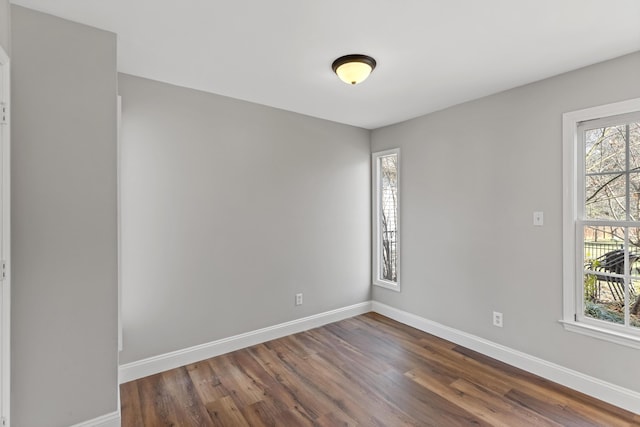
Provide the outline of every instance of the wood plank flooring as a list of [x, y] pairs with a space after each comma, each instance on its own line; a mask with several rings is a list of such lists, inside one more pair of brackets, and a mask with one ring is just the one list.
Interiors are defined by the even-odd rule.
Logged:
[[120, 385], [123, 426], [413, 426], [612, 426], [640, 426], [640, 416], [620, 409], [454, 344], [373, 313], [356, 317]]

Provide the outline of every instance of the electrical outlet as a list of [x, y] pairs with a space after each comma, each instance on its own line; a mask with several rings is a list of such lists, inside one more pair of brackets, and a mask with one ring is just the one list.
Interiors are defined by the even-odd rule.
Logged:
[[493, 325], [497, 327], [503, 327], [503, 313], [493, 311]]
[[297, 293], [295, 296], [295, 305], [298, 306], [299, 306], [303, 304], [303, 294], [301, 293]]

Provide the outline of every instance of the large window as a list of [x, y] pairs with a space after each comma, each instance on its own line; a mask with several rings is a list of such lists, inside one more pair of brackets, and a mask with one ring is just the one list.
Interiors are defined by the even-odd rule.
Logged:
[[400, 291], [400, 269], [399, 196], [399, 149], [395, 149], [381, 152], [373, 153], [372, 157], [373, 171], [373, 229], [374, 236], [373, 255], [373, 284]]
[[565, 170], [564, 237], [564, 288], [564, 321], [569, 329], [640, 348], [640, 99], [564, 114], [564, 166]]

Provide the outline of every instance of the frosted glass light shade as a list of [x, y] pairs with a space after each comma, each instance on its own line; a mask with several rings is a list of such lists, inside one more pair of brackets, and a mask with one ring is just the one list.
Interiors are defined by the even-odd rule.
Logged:
[[342, 81], [348, 84], [354, 85], [362, 82], [367, 78], [376, 66], [376, 61], [371, 57], [364, 55], [357, 55], [346, 55], [335, 60], [332, 65], [334, 71]]

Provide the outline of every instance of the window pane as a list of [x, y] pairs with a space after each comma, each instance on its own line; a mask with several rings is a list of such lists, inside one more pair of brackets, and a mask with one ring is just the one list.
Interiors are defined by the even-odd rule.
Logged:
[[629, 220], [636, 221], [640, 220], [640, 173], [631, 173], [629, 176], [629, 193], [630, 191], [629, 200]]
[[624, 306], [625, 278], [613, 275], [625, 275], [625, 228], [613, 226], [584, 226], [584, 262], [585, 272], [583, 279], [584, 314], [589, 317], [609, 322], [624, 324]]
[[397, 254], [398, 221], [397, 174], [398, 173], [397, 160], [398, 156], [395, 154], [381, 157], [380, 158], [380, 187], [381, 191], [380, 198], [380, 208], [381, 252], [380, 275], [381, 279], [390, 281], [397, 282], [397, 263], [398, 259]]
[[631, 279], [631, 284], [629, 289], [630, 315], [630, 326], [640, 329], [640, 278], [635, 277]]
[[625, 144], [626, 126], [618, 126], [604, 127], [585, 131], [585, 169], [586, 173], [592, 173], [618, 171], [622, 171], [626, 169], [626, 162], [625, 158], [626, 148]]
[[587, 219], [599, 219], [626, 220], [626, 176], [623, 172], [619, 174], [610, 174], [590, 176], [586, 176], [585, 207], [585, 215]]
[[640, 286], [640, 227], [631, 227], [628, 229], [629, 249], [629, 264], [630, 262], [629, 273], [634, 276], [630, 279], [628, 291], [629, 311], [629, 325], [636, 328], [640, 328], [640, 297], [639, 299]]
[[629, 133], [630, 155], [630, 170], [640, 170], [640, 122], [634, 122], [629, 124]]
[[[624, 314], [622, 306], [607, 299], [610, 288], [620, 284], [616, 282], [622, 279], [608, 277], [606, 281], [604, 278], [594, 274], [584, 274], [584, 281], [585, 285], [584, 312], [585, 316], [603, 321], [620, 324], [624, 324]], [[597, 292], [601, 292], [600, 298], [592, 298]]]
[[[623, 227], [609, 226], [585, 226], [583, 230], [584, 246], [584, 266], [583, 285], [584, 315], [596, 319], [624, 325], [625, 315], [629, 311], [630, 326], [640, 328], [640, 303], [637, 296], [640, 291], [640, 227]], [[629, 293], [625, 300], [625, 289]]]
[[623, 249], [624, 245], [624, 228], [612, 226], [584, 226], [584, 258], [585, 268], [595, 269], [599, 265], [593, 265], [594, 268], [588, 266], [595, 261], [601, 262], [606, 254], [614, 251]]

